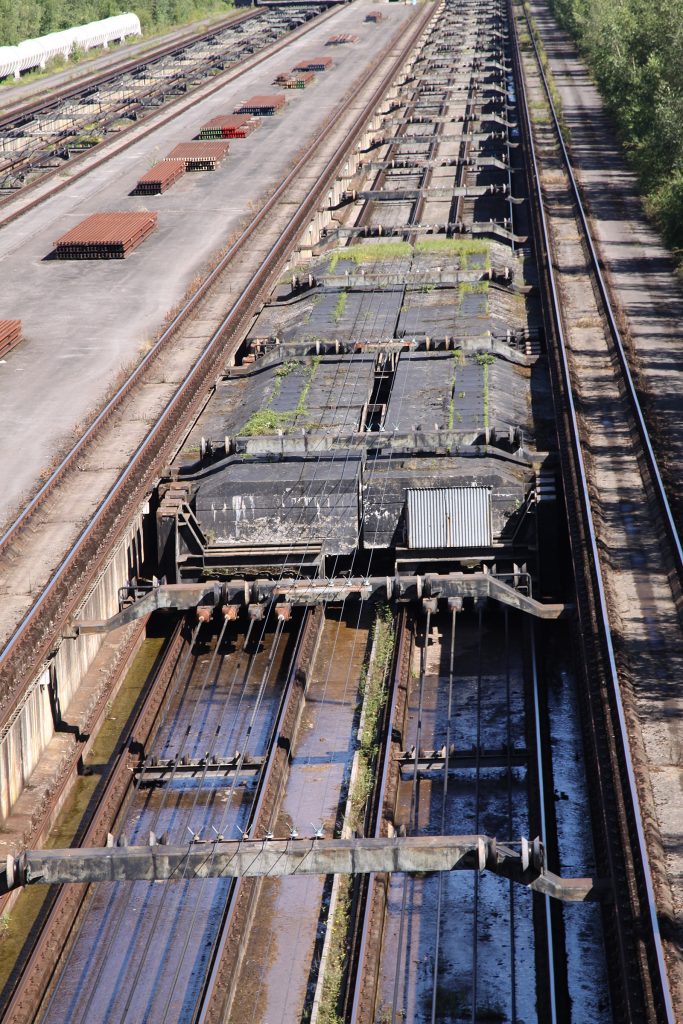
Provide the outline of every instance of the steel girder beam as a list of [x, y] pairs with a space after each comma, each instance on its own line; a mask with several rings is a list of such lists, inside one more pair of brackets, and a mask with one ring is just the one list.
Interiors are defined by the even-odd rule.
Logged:
[[602, 881], [589, 878], [562, 878], [546, 870], [543, 849], [539, 841], [503, 845], [486, 835], [432, 836], [333, 840], [317, 839], [209, 841], [174, 847], [156, 843], [142, 847], [112, 846], [103, 848], [27, 851], [18, 858], [9, 857], [1, 891], [32, 884], [92, 883], [110, 881], [168, 881], [212, 877], [241, 877], [443, 871], [489, 871], [558, 899], [577, 902], [605, 899], [607, 892]]
[[575, 609], [572, 604], [544, 604], [515, 589], [499, 577], [484, 572], [416, 575], [397, 575], [393, 577], [342, 578], [302, 580], [288, 579], [276, 581], [261, 579], [255, 581], [233, 580], [224, 582], [210, 581], [200, 584], [166, 584], [155, 587], [142, 598], [125, 607], [117, 614], [106, 620], [76, 620], [73, 625], [76, 634], [108, 632], [158, 610], [188, 610], [199, 607], [215, 607], [237, 605], [263, 605], [273, 602], [302, 607], [357, 598], [362, 600], [395, 599], [405, 602], [430, 598], [445, 600], [452, 598], [489, 598], [542, 619], [553, 620], [569, 617]]

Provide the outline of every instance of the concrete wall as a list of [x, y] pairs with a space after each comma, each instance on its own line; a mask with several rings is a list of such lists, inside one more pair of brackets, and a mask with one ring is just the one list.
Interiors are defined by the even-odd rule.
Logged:
[[[41, 755], [54, 734], [53, 712], [50, 691], [51, 685], [62, 716], [68, 719], [68, 709], [104, 639], [101, 635], [87, 635], [72, 639], [64, 638], [49, 662], [29, 687], [20, 704], [0, 735], [0, 823], [4, 821], [24, 788]], [[118, 590], [131, 576], [139, 574], [143, 555], [142, 536], [142, 513], [140, 513], [93, 586], [88, 596], [78, 610], [75, 617], [87, 619], [107, 618], [119, 610]]]

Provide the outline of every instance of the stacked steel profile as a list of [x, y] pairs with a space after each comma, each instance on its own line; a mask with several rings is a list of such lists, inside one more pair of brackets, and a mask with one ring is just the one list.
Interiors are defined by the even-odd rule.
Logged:
[[217, 115], [201, 127], [199, 134], [199, 140], [245, 138], [260, 126], [260, 120], [248, 114]]
[[288, 89], [303, 89], [308, 85], [315, 81], [315, 74], [311, 71], [297, 72], [293, 70], [292, 72], [284, 72], [277, 76], [274, 83]]
[[359, 41], [359, 37], [355, 35], [347, 33], [333, 35], [327, 40], [325, 45], [332, 46], [356, 43]]
[[123, 258], [135, 248], [155, 229], [158, 214], [144, 210], [143, 212], [117, 212], [93, 214], [54, 242], [56, 257], [60, 259], [106, 259]]
[[135, 190], [135, 194], [161, 194], [173, 185], [185, 172], [185, 165], [179, 160], [163, 160], [156, 164], [140, 177]]
[[286, 100], [284, 94], [278, 93], [279, 94], [255, 95], [250, 97], [241, 103], [234, 111], [235, 114], [248, 114], [262, 116], [272, 116], [278, 111], [284, 108]]
[[321, 72], [329, 69], [333, 64], [332, 58], [325, 56], [323, 57], [315, 57], [299, 61], [293, 68], [293, 72], [304, 72], [306, 71]]
[[186, 171], [209, 170], [214, 170], [227, 154], [229, 150], [229, 143], [224, 141], [195, 141], [179, 144], [169, 153], [166, 159], [172, 161], [183, 161]]
[[8, 354], [22, 339], [22, 334], [21, 321], [14, 319], [9, 319], [5, 320], [0, 320], [0, 359]]

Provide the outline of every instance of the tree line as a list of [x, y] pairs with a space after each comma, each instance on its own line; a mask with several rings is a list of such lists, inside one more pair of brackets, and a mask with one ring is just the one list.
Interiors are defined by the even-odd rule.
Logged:
[[0, 0], [0, 46], [13, 45], [21, 41], [122, 13], [131, 12], [139, 16], [143, 32], [157, 31], [194, 20], [210, 13], [225, 11], [233, 6], [232, 0], [133, 0], [129, 3], [113, 0]]
[[668, 245], [683, 254], [683, 0], [550, 0], [550, 6], [560, 22], [575, 38], [617, 127], [631, 163], [641, 179], [647, 208], [658, 223]]

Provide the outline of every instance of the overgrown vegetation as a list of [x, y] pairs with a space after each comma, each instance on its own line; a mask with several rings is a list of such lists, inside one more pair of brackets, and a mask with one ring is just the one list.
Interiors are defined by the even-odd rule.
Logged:
[[406, 241], [388, 241], [355, 245], [334, 251], [330, 256], [329, 272], [333, 272], [339, 261], [351, 261], [357, 264], [388, 261], [412, 256], [414, 254], [444, 254], [458, 259], [463, 270], [468, 266], [468, 256], [477, 255], [484, 257], [483, 266], [488, 267], [490, 263], [490, 245], [485, 240], [453, 238], [424, 238], [416, 242], [415, 247]]
[[[294, 360], [286, 361], [277, 369], [270, 395], [266, 404], [250, 417], [239, 433], [243, 436], [257, 436], [276, 433], [280, 431], [286, 432], [294, 426], [296, 421], [298, 426], [302, 425], [301, 419], [307, 415], [307, 400], [313, 380], [322, 357], [316, 356], [306, 365]], [[278, 411], [272, 409], [272, 402], [279, 396], [283, 379], [300, 369], [304, 376], [304, 383], [294, 410]]]
[[388, 690], [387, 681], [392, 662], [395, 640], [393, 614], [389, 604], [378, 607], [373, 630], [374, 657], [368, 669], [361, 677], [361, 690], [363, 697], [364, 717], [358, 752], [359, 756], [357, 777], [351, 796], [350, 827], [356, 829], [362, 825], [368, 798], [371, 792], [374, 778], [374, 763], [378, 752], [377, 735], [379, 721], [386, 699]]
[[332, 319], [337, 323], [342, 319], [348, 298], [348, 294], [345, 290], [340, 293], [336, 304], [332, 314]]
[[489, 371], [490, 367], [495, 361], [495, 357], [489, 353], [481, 353], [476, 356], [477, 363], [482, 366], [483, 372], [483, 409], [484, 429], [487, 430], [489, 426]]
[[415, 253], [434, 254], [443, 254], [459, 258], [461, 269], [467, 269], [470, 255], [479, 255], [484, 256], [483, 266], [488, 267], [490, 263], [490, 246], [488, 242], [478, 239], [444, 238], [425, 238], [417, 241], [415, 248]]
[[412, 248], [409, 242], [397, 241], [391, 242], [387, 241], [375, 244], [367, 243], [347, 247], [333, 252], [330, 256], [329, 268], [332, 273], [340, 260], [355, 262], [358, 265], [364, 263], [379, 262], [411, 256]]
[[114, 0], [0, 0], [0, 40], [3, 45], [13, 45], [27, 39], [130, 11], [136, 13], [140, 19], [143, 32], [157, 31], [196, 20], [208, 14], [226, 13], [233, 8], [233, 0], [136, 0], [133, 4], [119, 3]]
[[331, 924], [332, 932], [326, 964], [318, 1015], [319, 1024], [344, 1024], [338, 1010], [346, 960], [351, 900], [351, 877], [347, 875], [338, 876], [337, 900], [333, 920]]
[[680, 253], [683, 248], [683, 40], [680, 0], [556, 0], [550, 0], [550, 5], [561, 24], [573, 35], [593, 75], [622, 139], [628, 156], [642, 183], [648, 209], [658, 223], [668, 244]]

